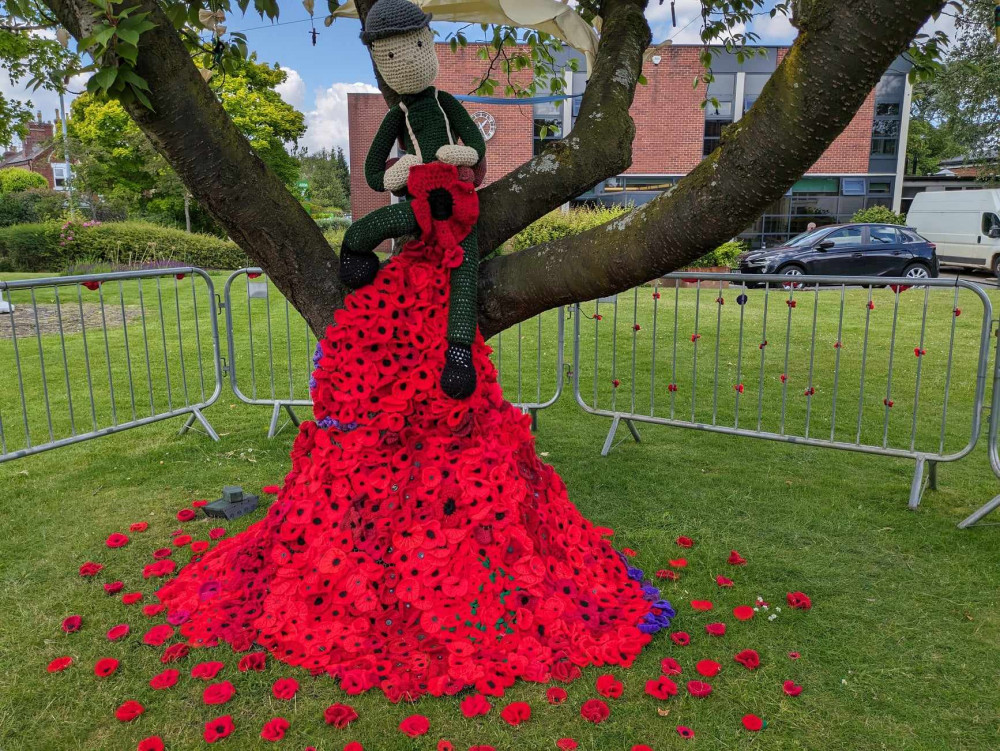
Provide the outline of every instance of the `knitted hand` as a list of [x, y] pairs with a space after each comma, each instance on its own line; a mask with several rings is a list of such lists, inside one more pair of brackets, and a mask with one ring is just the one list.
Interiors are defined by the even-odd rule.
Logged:
[[416, 155], [405, 154], [385, 172], [384, 181], [384, 185], [387, 190], [391, 192], [396, 192], [406, 187], [408, 180], [409, 168], [422, 162]]
[[453, 145], [447, 144], [440, 147], [436, 153], [436, 158], [443, 163], [449, 164], [460, 167], [464, 166], [469, 167], [474, 167], [479, 161], [479, 155], [475, 148], [457, 144]]

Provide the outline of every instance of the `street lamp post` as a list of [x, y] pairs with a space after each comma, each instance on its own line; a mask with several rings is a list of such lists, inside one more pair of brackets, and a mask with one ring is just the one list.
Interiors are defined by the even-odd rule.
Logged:
[[70, 159], [70, 151], [68, 139], [67, 124], [67, 114], [64, 101], [64, 95], [65, 85], [59, 87], [59, 99], [61, 114], [61, 125], [64, 149], [65, 171], [65, 182], [68, 193], [69, 214], [71, 221], [74, 217], [74, 209], [72, 179], [72, 171]]

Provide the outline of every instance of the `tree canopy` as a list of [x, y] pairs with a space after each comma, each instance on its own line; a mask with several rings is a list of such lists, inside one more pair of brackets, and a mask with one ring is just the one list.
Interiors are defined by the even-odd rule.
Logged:
[[[746, 24], [760, 14], [788, 13], [798, 36], [750, 110], [723, 133], [719, 148], [667, 193], [626, 217], [580, 234], [484, 261], [480, 273], [480, 327], [487, 336], [550, 307], [620, 291], [683, 265], [742, 231], [810, 167], [854, 116], [888, 66], [905, 52], [917, 76], [928, 74], [941, 52], [942, 34], [922, 35], [920, 29], [947, 5], [945, 0], [793, 0], [775, 5], [765, 0], [702, 0], [702, 41], [723, 43], [740, 58], [753, 53], [746, 45], [757, 41]], [[347, 294], [336, 275], [336, 260], [321, 232], [276, 173], [248, 145], [248, 139], [221, 104], [219, 90], [249, 53], [244, 36], [227, 31], [228, 15], [252, 10], [249, 0], [136, 0], [132, 3], [110, 3], [105, 0], [42, 0], [45, 7], [88, 58], [89, 91], [118, 100], [198, 201], [265, 271], [319, 333]], [[574, 129], [525, 164], [481, 190], [479, 246], [486, 255], [537, 218], [630, 166], [635, 129], [629, 113], [651, 37], [645, 13], [649, 0], [582, 0], [575, 8], [600, 29], [600, 43]], [[490, 54], [500, 65], [529, 66], [538, 82], [557, 66], [534, 48], [557, 49], [553, 40], [539, 36], [523, 51], [501, 27]], [[252, 11], [273, 21], [279, 15], [279, 0], [254, 0]], [[10, 16], [25, 17], [34, 0], [0, 0]], [[712, 50], [705, 47], [705, 74], [696, 86], [711, 78]], [[362, 24], [374, 0], [356, 0]], [[380, 80], [383, 95], [393, 104], [397, 95]]]
[[13, 167], [0, 170], [0, 195], [21, 192], [32, 189], [44, 189], [48, 187], [48, 182], [42, 175], [22, 168]]

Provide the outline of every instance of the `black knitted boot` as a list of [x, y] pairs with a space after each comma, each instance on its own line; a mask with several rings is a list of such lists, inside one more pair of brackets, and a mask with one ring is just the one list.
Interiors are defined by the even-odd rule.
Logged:
[[470, 348], [465, 346], [451, 344], [445, 352], [445, 363], [440, 381], [442, 389], [448, 396], [454, 399], [464, 399], [470, 396], [476, 388], [476, 374], [472, 362], [472, 353]]
[[340, 255], [340, 279], [348, 288], [357, 289], [373, 282], [379, 269], [379, 261], [377, 255], [373, 252], [355, 252], [342, 245]]

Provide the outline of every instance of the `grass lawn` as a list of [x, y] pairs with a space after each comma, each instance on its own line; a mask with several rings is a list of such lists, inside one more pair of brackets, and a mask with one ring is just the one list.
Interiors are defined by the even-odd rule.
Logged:
[[[265, 721], [281, 715], [292, 723], [282, 747], [340, 751], [350, 739], [373, 751], [433, 749], [441, 737], [463, 750], [478, 743], [504, 749], [554, 749], [557, 738], [574, 737], [582, 749], [687, 748], [674, 727], [694, 728], [696, 748], [835, 749], [983, 749], [1000, 747], [1000, 720], [995, 692], [1000, 623], [1000, 547], [995, 526], [959, 531], [954, 524], [1000, 490], [981, 445], [963, 461], [940, 465], [940, 490], [928, 491], [917, 513], [906, 508], [913, 461], [641, 424], [642, 443], [623, 442], [605, 459], [598, 455], [610, 421], [581, 412], [568, 383], [562, 399], [540, 414], [537, 449], [560, 472], [584, 515], [616, 530], [615, 545], [639, 551], [634, 563], [651, 574], [679, 556], [688, 559], [678, 582], [659, 582], [679, 611], [675, 626], [693, 636], [683, 649], [660, 633], [631, 670], [612, 670], [626, 685], [606, 723], [584, 723], [578, 712], [604, 669], [587, 669], [563, 706], [548, 706], [543, 685], [519, 684], [485, 717], [465, 720], [455, 699], [423, 699], [414, 706], [389, 704], [379, 693], [347, 698], [329, 678], [314, 679], [271, 660], [264, 673], [238, 673], [228, 648], [190, 656], [180, 663], [181, 681], [168, 691], [153, 691], [147, 681], [162, 669], [157, 651], [140, 643], [151, 620], [101, 591], [101, 582], [119, 579], [150, 602], [155, 586], [139, 574], [154, 549], [168, 543], [178, 509], [233, 482], [253, 491], [284, 477], [293, 432], [266, 441], [268, 409], [240, 404], [226, 385], [218, 402], [205, 412], [223, 440], [176, 435], [180, 419], [153, 425], [0, 465], [0, 749], [132, 749], [147, 735], [160, 734], [170, 749], [201, 748], [204, 721], [231, 713], [238, 729], [221, 748], [270, 748], [258, 735]], [[784, 404], [784, 431], [803, 436], [808, 413], [810, 435], [869, 441], [895, 448], [958, 452], [970, 436], [980, 315], [969, 293], [960, 294], [961, 317], [954, 319], [952, 292], [929, 295], [924, 359], [913, 356], [920, 343], [924, 293], [876, 291], [870, 312], [865, 291], [847, 290], [840, 320], [840, 292], [797, 292], [794, 310], [772, 293], [764, 332], [763, 292], [753, 290], [742, 310], [745, 346], [737, 348], [741, 308], [731, 287], [719, 307], [716, 290], [683, 290], [674, 353], [672, 290], [619, 298], [616, 333], [612, 306], [600, 305], [601, 322], [584, 321], [579, 377], [584, 400], [601, 408], [636, 404], [636, 411], [689, 420], [692, 401], [699, 421], [747, 425], [778, 433]], [[237, 372], [249, 395], [251, 362], [258, 395], [270, 395], [273, 357], [276, 393], [288, 393], [288, 364], [300, 396], [312, 346], [294, 315], [285, 323], [282, 301], [253, 300], [254, 356], [240, 327]], [[661, 704], [642, 692], [664, 656], [675, 656], [685, 669], [678, 683], [698, 678], [693, 663], [708, 657], [724, 665], [706, 700], [681, 695]], [[538, 328], [530, 323], [521, 327], [522, 399], [554, 390], [555, 313], [543, 320], [541, 384], [536, 380]], [[238, 695], [225, 707], [205, 707], [199, 698], [204, 685], [187, 674], [199, 659], [224, 659]], [[124, 330], [110, 329], [107, 359], [100, 339], [93, 372], [112, 370], [112, 383], [126, 383], [129, 361], [135, 383], [146, 383], [145, 359], [124, 355]], [[57, 433], [69, 425], [59, 367], [25, 378], [26, 400], [38, 404], [49, 386]], [[139, 392], [138, 405], [184, 402], [177, 361], [168, 392], [161, 358], [151, 360], [149, 390]], [[782, 608], [779, 618], [736, 622], [730, 610], [759, 596]], [[517, 333], [503, 334], [503, 383], [507, 396], [517, 398]], [[338, 701], [354, 705], [361, 718], [347, 731], [324, 726], [323, 708]], [[533, 719], [516, 730], [503, 724], [498, 710], [514, 699], [531, 703]], [[8, 427], [21, 402], [15, 378], [0, 385], [0, 412]], [[430, 718], [430, 734], [412, 741], [395, 728], [414, 711]], [[275, 700], [268, 689], [275, 679], [296, 676], [303, 686], [292, 703]], [[122, 549], [108, 550], [103, 540], [139, 520], [151, 525]], [[114, 709], [129, 698], [142, 702], [148, 711], [129, 725], [114, 720]], [[746, 647], [760, 651], [762, 667], [751, 673], [732, 662], [732, 655]], [[122, 660], [115, 676], [98, 680], [91, 667], [103, 655]], [[769, 727], [756, 736], [742, 729], [739, 718], [750, 711], [766, 719]], [[792, 611], [783, 600], [794, 589], [812, 596], [812, 611]], [[95, 387], [95, 413], [102, 426], [111, 413], [110, 393]], [[43, 335], [41, 345], [48, 362], [62, 362], [59, 336]], [[170, 346], [177, 324], [155, 317], [147, 325]], [[103, 634], [117, 623], [129, 623], [133, 632], [121, 643], [108, 643]], [[95, 580], [81, 579], [76, 570], [87, 559], [107, 565]], [[59, 623], [71, 613], [83, 615], [84, 629], [67, 637]], [[861, 348], [868, 311], [869, 345], [864, 365], [866, 396], [860, 399]], [[68, 670], [50, 676], [44, 667], [63, 654], [76, 660]], [[141, 319], [127, 317], [131, 350], [141, 346]], [[187, 357], [188, 395], [200, 395], [199, 372]], [[193, 342], [194, 320], [181, 298], [182, 334]], [[729, 625], [725, 637], [708, 637], [703, 626], [716, 619]], [[657, 307], [656, 378], [651, 380], [653, 305]], [[951, 346], [958, 367], [945, 392], [944, 365]], [[208, 521], [183, 524], [196, 539], [207, 539]], [[786, 678], [806, 687], [797, 699], [781, 693]], [[118, 388], [115, 410], [130, 415], [128, 392]], [[885, 405], [890, 352], [893, 359], [892, 409]], [[745, 568], [725, 564], [731, 548], [748, 558]], [[0, 340], [0, 364], [9, 372], [10, 340]], [[698, 378], [694, 380], [694, 316], [698, 314]], [[44, 410], [32, 414], [32, 428], [47, 434]], [[709, 614], [691, 610], [694, 598], [716, 603]], [[695, 538], [695, 548], [684, 551], [673, 542], [679, 534]], [[715, 586], [718, 573], [736, 580], [731, 591]], [[234, 534], [261, 516], [225, 525]], [[40, 346], [32, 338], [21, 344], [26, 358]], [[248, 303], [236, 285], [233, 313]], [[67, 338], [71, 361], [83, 339]], [[636, 334], [636, 377], [631, 370], [632, 334]], [[595, 336], [600, 347], [596, 378], [593, 363]], [[183, 564], [191, 554], [183, 547], [173, 557]], [[898, 334], [890, 348], [894, 309]], [[817, 347], [810, 345], [815, 311]], [[835, 417], [832, 382], [839, 382]], [[126, 289], [125, 307], [138, 304]]]

